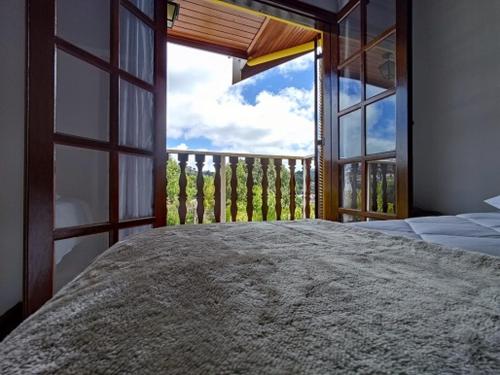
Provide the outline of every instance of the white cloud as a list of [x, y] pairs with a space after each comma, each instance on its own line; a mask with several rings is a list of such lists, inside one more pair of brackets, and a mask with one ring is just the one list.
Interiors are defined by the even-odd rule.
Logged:
[[309, 53], [302, 56], [292, 60], [279, 66], [278, 65], [278, 70], [283, 74], [289, 74], [293, 72], [305, 71], [313, 68], [314, 60], [314, 55]]
[[[255, 105], [245, 102], [241, 92], [245, 85], [253, 85], [258, 78], [251, 78], [235, 86], [231, 85], [232, 60], [225, 56], [200, 51], [176, 45], [168, 44], [168, 94], [167, 109], [168, 137], [182, 139], [186, 144], [193, 138], [204, 137], [210, 140], [217, 149], [225, 151], [300, 155], [313, 154], [314, 122], [314, 105], [313, 90], [305, 90], [289, 87], [278, 93], [264, 91], [257, 94]], [[283, 72], [301, 71], [308, 63], [306, 57], [302, 57], [300, 62], [291, 61]]]

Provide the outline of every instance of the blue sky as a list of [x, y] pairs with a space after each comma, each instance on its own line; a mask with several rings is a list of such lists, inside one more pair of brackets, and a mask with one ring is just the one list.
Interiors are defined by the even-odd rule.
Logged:
[[[314, 66], [312, 53], [303, 56], [232, 86], [232, 61], [229, 57], [177, 45], [168, 44], [167, 147], [171, 149], [203, 150], [304, 156], [313, 154], [314, 124]], [[367, 107], [367, 149], [371, 153], [395, 150], [395, 98], [391, 97]], [[341, 148], [360, 154], [361, 116], [346, 116], [345, 126], [350, 132], [343, 135]], [[349, 105], [359, 103], [361, 90], [359, 82], [351, 78], [342, 78], [341, 83], [341, 101]]]
[[313, 153], [314, 124], [314, 71], [312, 54], [306, 55], [232, 86], [232, 60], [228, 57], [177, 45], [169, 44], [168, 49], [167, 147], [172, 148], [277, 154], [306, 155]]

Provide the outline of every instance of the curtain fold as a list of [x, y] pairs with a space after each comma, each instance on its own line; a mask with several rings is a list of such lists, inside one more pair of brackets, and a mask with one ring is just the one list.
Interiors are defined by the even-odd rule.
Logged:
[[[121, 220], [153, 216], [153, 162], [151, 158], [121, 153], [119, 160], [119, 215]], [[119, 139], [119, 144], [147, 150], [153, 150], [153, 119], [154, 107], [153, 94], [122, 79], [120, 80]], [[154, 51], [154, 31], [121, 6], [120, 21], [120, 68], [147, 82], [153, 83]]]

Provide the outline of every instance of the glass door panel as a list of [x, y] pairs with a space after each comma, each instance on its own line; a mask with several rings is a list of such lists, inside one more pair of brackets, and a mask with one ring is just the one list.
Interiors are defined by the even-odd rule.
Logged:
[[339, 110], [343, 110], [360, 103], [362, 99], [361, 69], [361, 59], [358, 58], [349, 64], [339, 70]]
[[108, 152], [99, 151], [69, 146], [55, 145], [55, 228], [71, 227], [99, 223], [109, 222], [109, 156]]
[[368, 162], [368, 172], [367, 185], [368, 197], [368, 211], [388, 214], [396, 214], [396, 163], [395, 159], [387, 159]]
[[130, 2], [134, 4], [138, 9], [150, 18], [153, 19], [154, 17], [154, 0], [130, 0]]
[[147, 157], [137, 156], [126, 154], [120, 154], [119, 163], [119, 174], [120, 182], [119, 197], [120, 195], [119, 216], [120, 220], [126, 220], [145, 217], [151, 217], [153, 214], [153, 159]]
[[60, 240], [54, 242], [54, 266], [53, 289], [54, 293], [61, 289], [65, 285], [72, 280], [94, 261], [96, 257], [104, 252], [109, 246], [109, 232], [92, 235], [77, 237]]
[[342, 173], [341, 186], [342, 190], [341, 199], [341, 207], [349, 209], [361, 210], [362, 206], [361, 196], [362, 192], [361, 171], [361, 163], [353, 163], [351, 164], [347, 164], [342, 167]]
[[357, 5], [339, 24], [339, 54], [340, 62], [343, 62], [354, 54], [360, 49], [361, 45], [361, 8]]
[[110, 0], [56, 0], [56, 32], [57, 36], [94, 55], [106, 61], [110, 61]]
[[126, 71], [140, 79], [151, 84], [153, 83], [154, 51], [154, 30], [138, 18], [123, 6], [120, 6], [120, 68]]
[[119, 102], [119, 141], [120, 145], [149, 150], [153, 149], [154, 127], [154, 94], [122, 79], [120, 79]]
[[165, 147], [166, 127], [166, 26], [167, 2], [158, 0], [35, 0], [27, 9], [29, 50], [27, 54], [29, 89], [27, 93], [27, 177], [26, 196], [27, 227], [31, 228], [26, 239], [25, 298], [23, 302], [26, 315], [32, 314], [58, 290], [81, 271], [100, 253], [126, 235], [154, 226], [164, 226], [166, 221], [165, 176]]
[[108, 73], [80, 59], [57, 49], [56, 56], [56, 62], [57, 68], [56, 72], [55, 113], [55, 128], [56, 132], [103, 141], [109, 141], [109, 103], [110, 77]]
[[371, 0], [367, 2], [366, 8], [367, 14], [367, 42], [371, 41], [386, 31], [395, 26], [396, 22], [396, 0]]
[[361, 111], [357, 110], [341, 117], [339, 121], [339, 127], [340, 157], [341, 159], [361, 156], [362, 148], [362, 120]]
[[371, 48], [366, 53], [366, 95], [367, 99], [391, 89], [395, 89], [396, 79], [396, 63], [395, 59], [396, 55], [396, 34], [392, 34]]
[[396, 98], [394, 95], [371, 104], [366, 107], [366, 153], [371, 154], [391, 152], [395, 152], [396, 148]]
[[152, 229], [152, 225], [147, 225], [143, 226], [133, 227], [121, 229], [119, 232], [119, 241], [125, 240], [126, 239], [131, 236], [145, 232]]
[[[343, 16], [338, 22], [338, 58], [334, 60], [337, 84], [337, 108], [336, 117], [339, 131], [332, 131], [334, 151], [338, 150], [338, 154], [333, 156], [333, 178], [339, 190], [338, 202], [333, 202], [333, 212], [337, 219], [346, 221], [403, 217], [408, 217], [410, 207], [408, 161], [409, 144], [408, 87], [407, 71], [408, 51], [407, 45], [409, 18], [409, 0], [361, 0], [342, 11]], [[399, 59], [405, 59], [403, 64]]]

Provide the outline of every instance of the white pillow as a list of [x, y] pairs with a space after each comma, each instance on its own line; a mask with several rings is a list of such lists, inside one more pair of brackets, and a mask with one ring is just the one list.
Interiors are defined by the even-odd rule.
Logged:
[[493, 197], [484, 201], [486, 203], [498, 209], [500, 209], [500, 194], [499, 196]]

